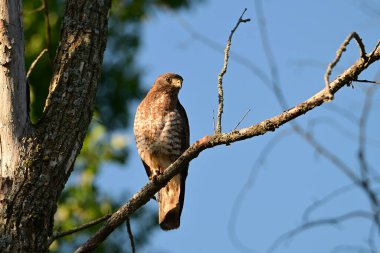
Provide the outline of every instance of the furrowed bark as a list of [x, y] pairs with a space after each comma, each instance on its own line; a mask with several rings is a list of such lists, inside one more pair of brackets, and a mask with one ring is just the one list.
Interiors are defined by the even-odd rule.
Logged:
[[[47, 240], [52, 231], [53, 221], [57, 200], [71, 172], [75, 159], [81, 148], [92, 114], [95, 99], [97, 84], [99, 80], [106, 40], [108, 13], [111, 0], [67, 0], [65, 8], [65, 14], [62, 22], [61, 37], [54, 64], [54, 70], [43, 115], [38, 124], [32, 126], [28, 119], [26, 99], [22, 18], [22, 0], [16, 0], [0, 4], [1, 35], [0, 40], [0, 78], [6, 81], [1, 83], [0, 96], [3, 105], [0, 110], [0, 149], [1, 168], [0, 189], [0, 252], [47, 252]], [[9, 21], [6, 17], [5, 12], [9, 14]]]

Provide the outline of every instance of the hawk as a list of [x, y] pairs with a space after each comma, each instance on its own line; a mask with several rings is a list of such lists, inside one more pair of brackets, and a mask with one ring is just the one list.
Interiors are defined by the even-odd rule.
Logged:
[[[152, 181], [158, 175], [163, 173], [167, 167], [175, 161], [189, 146], [189, 125], [186, 113], [178, 98], [178, 93], [182, 86], [183, 79], [180, 75], [172, 73], [165, 73], [158, 77], [145, 97], [138, 107], [136, 112], [134, 124], [134, 132], [137, 149], [148, 176]], [[158, 193], [159, 217], [159, 221], [160, 227], [164, 230], [170, 230], [180, 227], [180, 218], [184, 202], [185, 188], [185, 181], [187, 176], [188, 164], [185, 164], [181, 172], [172, 178]]]

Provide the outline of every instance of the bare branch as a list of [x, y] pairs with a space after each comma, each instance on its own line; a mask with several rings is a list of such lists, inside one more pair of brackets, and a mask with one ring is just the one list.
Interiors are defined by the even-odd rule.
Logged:
[[49, 238], [48, 242], [48, 246], [50, 246], [54, 241], [58, 239], [78, 232], [84, 230], [88, 228], [96, 225], [108, 219], [111, 215], [112, 214], [106, 214], [108, 215], [104, 215], [104, 216], [89, 222], [78, 226], [72, 229], [66, 231], [60, 232], [56, 232]]
[[51, 31], [50, 26], [49, 13], [48, 4], [46, 0], [41, 0], [43, 1], [44, 11], [44, 15], [46, 30], [46, 38], [48, 53], [50, 62], [52, 65], [53, 59], [53, 54], [51, 46]]
[[314, 131], [317, 126], [325, 125], [325, 126], [336, 130], [337, 134], [339, 134], [345, 137], [349, 140], [352, 141], [356, 141], [356, 134], [352, 131], [348, 130], [344, 125], [345, 124], [341, 124], [336, 120], [332, 117], [317, 117], [319, 118], [312, 119], [307, 123], [307, 127], [306, 128], [309, 133], [310, 131], [310, 134], [314, 134]]
[[238, 127], [242, 122], [251, 110], [250, 108], [243, 116], [242, 118], [237, 124], [234, 128], [233, 131], [237, 129]]
[[41, 6], [37, 7], [37, 8], [32, 10], [25, 13], [24, 15], [29, 15], [33, 14], [37, 12], [39, 12], [43, 10], [44, 10], [45, 7], [43, 2], [42, 2]]
[[371, 251], [372, 250], [364, 246], [356, 245], [337, 245], [339, 246], [335, 246], [330, 252], [331, 253], [347, 253], [351, 252], [356, 253], [375, 253]]
[[266, 252], [271, 253], [273, 252], [284, 242], [291, 239], [296, 236], [300, 233], [320, 226], [326, 226], [338, 225], [346, 221], [351, 219], [362, 218], [372, 220], [372, 213], [365, 211], [359, 210], [344, 214], [339, 216], [311, 221], [303, 224], [283, 234], [274, 241], [271, 245]]
[[132, 253], [135, 253], [135, 249], [134, 238], [131, 227], [130, 223], [130, 219], [128, 217], [126, 220], [126, 225], [128, 234], [130, 241]]
[[367, 89], [364, 101], [364, 103], [361, 115], [359, 122], [359, 139], [358, 141], [359, 145], [357, 154], [360, 165], [360, 169], [362, 177], [363, 183], [369, 183], [368, 180], [368, 166], [365, 155], [367, 138], [366, 133], [366, 128], [369, 114], [372, 104], [372, 100], [374, 92], [376, 87], [372, 86]]
[[[203, 34], [194, 29], [189, 23], [182, 19], [178, 16], [173, 14], [173, 16], [180, 26], [188, 33], [189, 33], [193, 40], [197, 40], [198, 41], [209, 48], [219, 53], [224, 49], [224, 46], [216, 41], [215, 41]], [[264, 72], [260, 66], [256, 64], [246, 57], [230, 50], [230, 52], [234, 53], [230, 55], [230, 59], [236, 62], [245, 67], [250, 71], [258, 78], [262, 81], [262, 82], [267, 88], [271, 89], [270, 84], [270, 77]]]
[[354, 173], [352, 168], [346, 163], [342, 160], [337, 157], [336, 155], [321, 144], [309, 133], [304, 130], [297, 125], [293, 125], [293, 127], [302, 138], [310, 145], [320, 154], [328, 160], [338, 168], [353, 182], [358, 185], [361, 185], [361, 182], [358, 176]]
[[377, 230], [377, 224], [374, 222], [371, 227], [369, 233], [367, 243], [368, 241], [368, 245], [371, 250], [370, 252], [372, 253], [376, 253], [378, 252], [375, 241], [374, 237]]
[[36, 58], [32, 63], [29, 68], [26, 76], [27, 80], [28, 80], [36, 64], [39, 60], [48, 50], [45, 48]]
[[326, 203], [337, 197], [342, 194], [346, 193], [351, 190], [355, 188], [357, 186], [354, 184], [351, 184], [344, 186], [337, 189], [333, 191], [324, 197], [319, 200], [316, 201], [306, 208], [303, 214], [302, 219], [303, 223], [305, 223], [309, 221], [310, 214], [314, 211], [319, 208]]
[[229, 217], [228, 226], [228, 232], [229, 238], [233, 246], [237, 249], [242, 252], [253, 252], [254, 250], [249, 247], [242, 242], [238, 237], [236, 233], [236, 221], [239, 216], [242, 204], [247, 195], [249, 191], [254, 185], [255, 180], [257, 180], [258, 174], [260, 170], [263, 166], [271, 152], [277, 145], [280, 141], [294, 132], [290, 129], [292, 131], [286, 130], [281, 132], [273, 137], [263, 148], [254, 163], [249, 174], [246, 178], [245, 182], [238, 193], [232, 205]]
[[227, 71], [228, 62], [231, 43], [233, 35], [237, 29], [240, 24], [241, 23], [245, 23], [250, 21], [250, 19], [243, 19], [243, 15], [244, 15], [247, 9], [245, 9], [241, 15], [238, 21], [233, 29], [232, 29], [227, 41], [227, 44], [225, 49], [224, 62], [222, 69], [218, 76], [218, 108], [217, 121], [215, 133], [220, 134], [222, 130], [221, 124], [223, 109], [223, 104], [224, 100], [223, 95], [223, 77]]
[[270, 71], [270, 76], [268, 86], [272, 89], [274, 94], [282, 109], [285, 110], [288, 108], [288, 105], [283, 92], [281, 88], [280, 81], [279, 71], [271, 45], [267, 29], [263, 6], [262, 5], [263, 1], [261, 0], [254, 1], [256, 13], [259, 25], [258, 26], [263, 47], [263, 50], [267, 59]]
[[346, 49], [347, 46], [352, 39], [355, 39], [359, 47], [360, 51], [360, 57], [365, 61], [368, 59], [366, 53], [364, 45], [361, 39], [357, 33], [356, 32], [352, 32], [344, 41], [341, 45], [336, 53], [336, 58], [329, 64], [324, 77], [326, 93], [326, 97], [327, 101], [331, 101], [333, 99], [333, 95], [330, 90], [329, 85], [329, 78], [333, 69], [339, 61], [343, 53]]
[[380, 81], [376, 81], [366, 80], [354, 80], [354, 82], [360, 82], [367, 83], [376, 84], [380, 84]]
[[329, 105], [324, 108], [326, 109], [335, 112], [354, 124], [356, 124], [359, 122], [359, 118], [351, 111], [344, 107], [337, 105], [339, 104], [334, 103], [330, 103], [331, 104], [327, 104]]

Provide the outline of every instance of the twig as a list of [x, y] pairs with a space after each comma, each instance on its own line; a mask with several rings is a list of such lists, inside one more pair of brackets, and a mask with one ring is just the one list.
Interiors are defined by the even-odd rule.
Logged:
[[359, 137], [358, 141], [359, 145], [357, 155], [360, 166], [360, 170], [362, 177], [362, 179], [363, 183], [368, 184], [369, 182], [368, 173], [369, 169], [368, 168], [368, 164], [365, 156], [367, 139], [366, 128], [369, 114], [372, 104], [372, 100], [375, 89], [376, 86], [372, 86], [368, 89], [367, 89], [362, 110], [361, 116], [359, 122]]
[[212, 112], [212, 116], [213, 126], [213, 131], [215, 132], [216, 131], [215, 118], [215, 112], [213, 108]]
[[[179, 16], [172, 13], [174, 18], [183, 29], [188, 33], [189, 33], [192, 39], [196, 40], [200, 42], [204, 45], [220, 54], [222, 49], [224, 51], [225, 46], [215, 41], [203, 34], [199, 32], [194, 28], [187, 22], [179, 17]], [[267, 88], [271, 89], [270, 84], [270, 77], [263, 70], [259, 65], [254, 63], [248, 58], [236, 52], [234, 52], [229, 58], [240, 64], [245, 67], [253, 73], [256, 77], [260, 79]], [[233, 50], [229, 51], [233, 53]]]
[[337, 157], [331, 150], [329, 150], [317, 141], [312, 135], [301, 128], [297, 125], [292, 126], [297, 132], [307, 143], [313, 147], [316, 151], [317, 152], [328, 160], [338, 168], [354, 183], [360, 186], [361, 186], [361, 182], [358, 176], [354, 173], [352, 168], [346, 163], [342, 160]]
[[366, 253], [370, 252], [371, 253], [375, 253], [371, 251], [370, 250], [372, 249], [363, 246], [357, 245], [337, 245], [329, 252], [332, 253], [350, 253], [348, 252], [357, 253]]
[[356, 134], [352, 131], [348, 130], [344, 124], [342, 124], [338, 123], [338, 121], [331, 117], [326, 117], [320, 116], [322, 117], [315, 118], [310, 120], [307, 124], [306, 131], [308, 131], [312, 136], [314, 133], [314, 129], [318, 126], [324, 125], [334, 130], [339, 134], [351, 141], [355, 142], [356, 140], [355, 136]]
[[380, 41], [379, 39], [374, 49], [370, 54], [368, 57], [368, 60], [369, 62], [379, 47], [380, 45]]
[[349, 121], [356, 125], [359, 121], [359, 118], [350, 110], [348, 108], [342, 107], [335, 103], [330, 103], [329, 105], [324, 108], [326, 109], [335, 112], [345, 118]]
[[248, 111], [244, 114], [242, 118], [237, 124], [232, 131], [236, 130], [238, 127], [249, 113], [251, 110], [252, 109], [248, 109]]
[[232, 205], [229, 217], [228, 226], [228, 232], [229, 238], [233, 246], [238, 250], [242, 252], [250, 252], [255, 251], [243, 243], [238, 237], [236, 233], [236, 220], [241, 216], [239, 215], [241, 208], [242, 204], [247, 195], [257, 179], [260, 170], [273, 150], [281, 140], [293, 133], [292, 129], [281, 131], [279, 134], [274, 136], [263, 148], [254, 163], [249, 174], [246, 178], [245, 182], [238, 193]]
[[47, 46], [49, 57], [50, 64], [54, 63], [53, 62], [53, 57], [51, 45], [51, 33], [49, 17], [49, 13], [48, 4], [46, 0], [41, 0], [43, 1], [44, 9], [44, 15], [46, 30], [46, 34]]
[[132, 253], [135, 253], [135, 249], [134, 238], [131, 227], [130, 222], [129, 216], [126, 220], [126, 225], [128, 234], [130, 241]]
[[339, 216], [328, 218], [321, 219], [304, 223], [301, 225], [283, 234], [274, 241], [271, 245], [266, 252], [271, 253], [275, 251], [284, 241], [289, 240], [296, 236], [300, 233], [318, 226], [334, 225], [338, 225], [343, 222], [354, 218], [364, 218], [370, 220], [372, 220], [372, 213], [366, 211], [358, 210], [359, 211], [355, 211], [344, 214]]
[[374, 222], [371, 227], [369, 231], [367, 242], [370, 249], [370, 253], [378, 253], [375, 241], [375, 235], [377, 227], [377, 224]]
[[[326, 94], [326, 100], [327, 102], [332, 100], [333, 99], [333, 95], [330, 90], [329, 83], [329, 78], [333, 69], [339, 61], [343, 53], [346, 49], [347, 46], [352, 39], [355, 39], [359, 47], [360, 51], [360, 55], [361, 59], [368, 60], [363, 42], [359, 36], [356, 32], [352, 32], [344, 41], [339, 48], [336, 53], [336, 58], [329, 64], [324, 77]], [[375, 49], [373, 52], [376, 51]]]
[[262, 46], [263, 46], [263, 51], [266, 57], [270, 71], [270, 77], [268, 86], [271, 88], [282, 110], [286, 110], [288, 107], [284, 94], [281, 88], [279, 72], [272, 47], [271, 46], [270, 40], [267, 28], [267, 24], [266, 19], [264, 14], [263, 1], [259, 0], [254, 1], [254, 2], [258, 24]]
[[50, 246], [55, 240], [65, 236], [70, 235], [75, 233], [93, 226], [98, 224], [106, 220], [111, 217], [111, 214], [106, 214], [108, 215], [104, 215], [104, 216], [89, 222], [78, 226], [72, 229], [66, 231], [60, 232], [56, 232], [49, 238], [48, 242], [48, 246]]
[[37, 57], [32, 63], [29, 68], [27, 73], [26, 78], [28, 80], [36, 64], [39, 60], [44, 54], [44, 53], [48, 52], [47, 51], [46, 47]]
[[366, 80], [355, 80], [352, 82], [360, 82], [367, 83], [376, 84], [380, 84], [380, 81], [376, 81]]
[[306, 208], [303, 214], [302, 219], [303, 223], [305, 223], [309, 221], [310, 214], [315, 210], [320, 207], [324, 204], [330, 201], [338, 196], [351, 190], [355, 188], [357, 186], [353, 184], [349, 184], [349, 185], [344, 186], [333, 191], [319, 200], [316, 201]]
[[221, 124], [223, 109], [223, 100], [224, 102], [223, 93], [223, 77], [227, 71], [227, 70], [229, 55], [230, 48], [233, 35], [240, 24], [241, 23], [245, 23], [250, 21], [250, 19], [243, 19], [243, 15], [244, 15], [247, 9], [244, 9], [244, 10], [234, 28], [232, 29], [227, 41], [227, 44], [225, 49], [224, 62], [222, 69], [218, 76], [218, 108], [217, 121], [215, 133], [220, 134], [222, 130]]
[[[281, 126], [294, 119], [323, 104], [325, 99], [325, 90], [323, 89], [305, 101], [285, 111], [278, 115], [246, 128], [228, 133], [218, 133], [210, 136], [206, 136], [192, 144], [178, 159], [167, 168], [163, 174], [158, 176], [156, 181], [148, 183], [125, 204], [118, 209], [97, 232], [75, 251], [77, 253], [89, 252], [96, 248], [120, 225], [132, 214], [138, 209], [149, 201], [151, 197], [167, 184], [168, 181], [181, 171], [183, 164], [188, 163], [200, 154], [204, 150], [217, 146], [232, 143], [265, 134], [270, 131], [274, 131]], [[361, 58], [360, 58], [343, 72], [340, 76], [330, 83], [330, 89], [332, 93], [335, 93], [351, 81], [356, 79], [358, 75], [374, 62], [380, 60], [380, 50], [376, 50], [371, 59], [364, 65]]]
[[28, 11], [24, 14], [26, 15], [30, 15], [40, 11], [44, 10], [45, 7], [43, 1], [41, 5], [42, 6], [35, 8], [37, 9], [30, 10], [32, 11]]

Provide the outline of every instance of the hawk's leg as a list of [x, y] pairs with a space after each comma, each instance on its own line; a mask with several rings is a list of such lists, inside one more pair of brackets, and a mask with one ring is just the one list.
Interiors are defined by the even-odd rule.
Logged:
[[158, 167], [157, 169], [153, 169], [151, 176], [149, 178], [153, 183], [157, 182], [157, 178], [160, 174], [161, 175], [160, 169]]

